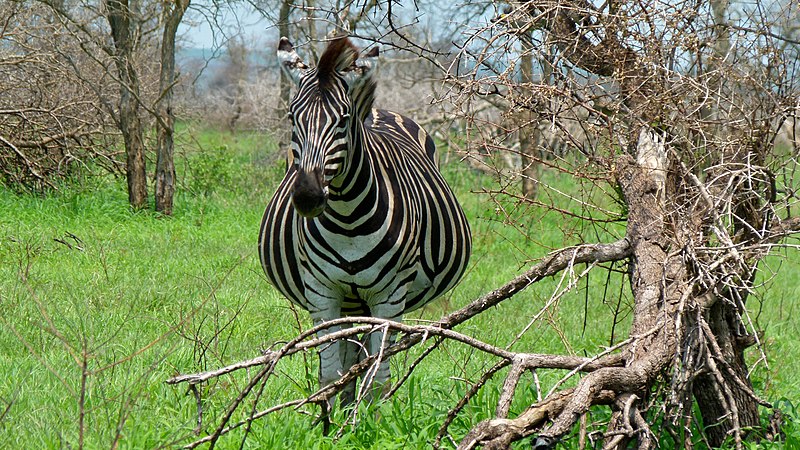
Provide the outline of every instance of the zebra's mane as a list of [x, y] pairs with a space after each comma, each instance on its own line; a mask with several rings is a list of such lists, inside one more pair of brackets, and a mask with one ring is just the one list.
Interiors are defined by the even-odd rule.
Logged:
[[359, 52], [353, 43], [346, 37], [342, 37], [331, 41], [330, 42], [321, 56], [317, 65], [317, 77], [320, 88], [326, 89], [334, 73], [343, 71], [351, 67], [358, 58]]
[[[371, 112], [377, 83], [373, 77], [367, 75], [371, 65], [361, 65], [356, 62], [360, 56], [358, 48], [346, 36], [330, 41], [319, 60], [317, 66], [317, 80], [320, 91], [326, 91], [330, 86], [330, 82], [336, 72], [342, 76], [346, 71], [350, 76], [347, 83], [351, 83], [350, 92], [356, 116], [362, 122], [366, 119], [367, 115]], [[378, 50], [376, 46], [363, 56], [369, 59], [376, 59], [378, 55]]]

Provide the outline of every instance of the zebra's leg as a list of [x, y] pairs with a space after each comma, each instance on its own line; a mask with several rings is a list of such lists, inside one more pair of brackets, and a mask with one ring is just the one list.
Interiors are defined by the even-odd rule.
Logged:
[[[381, 355], [380, 360], [377, 366], [368, 370], [367, 376], [371, 376], [371, 380], [365, 377], [364, 385], [371, 381], [373, 385], [369, 392], [372, 397], [379, 397], [390, 389], [390, 364], [388, 356], [384, 355], [384, 350], [392, 344], [394, 340], [394, 333], [389, 331], [388, 327], [370, 333], [367, 337], [366, 348], [369, 355]], [[397, 292], [387, 301], [374, 305], [370, 305], [371, 314], [375, 317], [395, 321], [401, 320], [405, 305], [405, 295], [403, 290], [403, 293]]]
[[[363, 353], [363, 344], [354, 336], [340, 342], [342, 368], [345, 372], [348, 370], [360, 360], [359, 355]], [[348, 383], [340, 394], [340, 405], [346, 405], [352, 403], [355, 397], [356, 380], [351, 381], [353, 382]]]
[[[320, 362], [319, 367], [319, 383], [321, 388], [331, 384], [340, 378], [343, 373], [341, 341], [337, 340], [324, 345], [318, 350]], [[336, 306], [331, 306], [327, 308], [310, 312], [315, 327], [340, 317], [340, 307]], [[340, 324], [322, 330], [318, 332], [318, 337], [322, 337], [339, 331], [343, 328]], [[334, 401], [329, 401], [331, 407]]]

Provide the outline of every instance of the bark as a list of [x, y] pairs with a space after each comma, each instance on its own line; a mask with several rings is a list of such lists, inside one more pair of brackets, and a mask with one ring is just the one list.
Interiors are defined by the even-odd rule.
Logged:
[[173, 94], [173, 88], [176, 82], [175, 63], [175, 36], [184, 14], [191, 0], [177, 0], [173, 3], [166, 4], [164, 27], [162, 36], [161, 51], [161, 66], [159, 83], [161, 96], [156, 108], [158, 116], [156, 123], [157, 129], [157, 157], [155, 183], [155, 210], [166, 215], [171, 215], [173, 210], [173, 202], [175, 187], [174, 143], [174, 129], [175, 117], [172, 104]]
[[139, 209], [147, 207], [147, 187], [145, 153], [142, 122], [139, 110], [140, 83], [136, 69], [133, 63], [133, 56], [136, 43], [132, 28], [132, 18], [134, 13], [130, 8], [128, 0], [109, 0], [107, 4], [108, 12], [107, 19], [110, 26], [115, 49], [114, 60], [117, 69], [120, 85], [120, 92], [118, 126], [123, 136], [126, 153], [126, 175], [128, 184], [129, 202], [133, 208]]
[[[726, 302], [718, 301], [709, 309], [707, 317], [709, 327], [715, 338], [719, 353], [716, 374], [710, 371], [697, 377], [693, 387], [693, 393], [702, 417], [706, 435], [711, 445], [717, 448], [728, 438], [733, 427], [744, 428], [756, 427], [759, 423], [758, 404], [753, 398], [743, 351], [751, 341], [747, 339], [737, 339], [736, 319], [730, 315]], [[737, 412], [735, 419], [731, 413], [732, 409]], [[721, 375], [722, 381], [716, 377]]]

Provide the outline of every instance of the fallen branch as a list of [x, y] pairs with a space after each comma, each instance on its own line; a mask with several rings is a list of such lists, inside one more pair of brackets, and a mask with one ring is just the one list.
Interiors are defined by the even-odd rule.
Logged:
[[239, 362], [220, 368], [204, 372], [193, 374], [180, 375], [166, 380], [166, 384], [172, 384], [187, 383], [191, 385], [195, 385], [237, 370], [268, 364], [274, 361], [276, 354], [275, 352], [268, 352], [262, 356]]
[[[321, 337], [299, 342], [295, 339], [277, 351], [268, 351], [264, 355], [217, 369], [193, 374], [180, 375], [166, 380], [166, 384], [178, 384], [182, 383], [197, 384], [242, 369], [269, 364], [274, 364], [278, 359], [337, 340], [350, 338], [358, 334], [375, 332], [384, 327], [391, 331], [402, 332], [407, 336], [395, 344], [387, 348], [384, 357], [396, 354], [430, 337], [440, 337], [463, 343], [489, 354], [511, 361], [516, 360], [527, 369], [539, 368], [573, 370], [577, 368], [587, 372], [611, 365], [618, 365], [621, 361], [620, 357], [607, 360], [600, 360], [593, 358], [557, 355], [512, 352], [486, 343], [458, 332], [433, 325], [412, 325], [371, 317], [347, 317], [326, 322], [303, 333], [303, 340], [321, 330], [341, 325], [367, 324], [344, 329]], [[373, 355], [364, 361], [371, 361], [379, 355]]]
[[[622, 361], [620, 357], [604, 360], [570, 356], [539, 354], [521, 354], [496, 347], [452, 330], [456, 326], [519, 292], [539, 280], [557, 273], [575, 264], [606, 262], [626, 258], [630, 252], [630, 246], [626, 238], [611, 244], [581, 245], [560, 250], [549, 254], [527, 271], [502, 287], [485, 295], [459, 310], [430, 325], [410, 325], [369, 317], [351, 317], [329, 321], [305, 331], [277, 351], [270, 351], [261, 356], [210, 371], [173, 377], [165, 382], [169, 384], [187, 383], [194, 385], [244, 368], [265, 366], [247, 385], [229, 407], [221, 422], [211, 435], [189, 444], [190, 448], [204, 442], [211, 442], [212, 447], [220, 436], [241, 425], [226, 426], [233, 413], [257, 384], [266, 381], [272, 374], [279, 360], [290, 355], [340, 339], [346, 339], [362, 333], [370, 333], [380, 330], [405, 333], [403, 338], [387, 348], [383, 354], [370, 356], [352, 367], [338, 380], [330, 385], [321, 387], [318, 391], [305, 399], [284, 403], [285, 407], [291, 406], [298, 407], [308, 403], [323, 403], [330, 400], [351, 382], [381, 360], [408, 349], [430, 337], [437, 337], [457, 341], [507, 361], [523, 361], [526, 368], [531, 369], [541, 368], [575, 370], [588, 372], [617, 365]], [[363, 324], [328, 334], [320, 338], [308, 339], [323, 329], [341, 325], [352, 325]], [[265, 414], [255, 412], [243, 423], [249, 423]]]
[[[462, 334], [444, 331], [462, 323], [483, 311], [502, 302], [536, 282], [544, 278], [555, 274], [574, 264], [608, 262], [622, 259], [628, 256], [630, 249], [630, 244], [625, 238], [609, 244], [587, 244], [558, 250], [549, 254], [523, 274], [510, 281], [503, 286], [487, 294], [429, 326], [414, 326], [368, 317], [357, 317], [343, 318], [327, 322], [308, 330], [301, 335], [304, 339], [319, 331], [336, 325], [371, 324], [381, 325], [388, 322], [393, 329], [409, 333], [409, 343], [398, 342], [387, 350], [391, 355], [394, 347], [405, 349], [421, 341], [424, 334], [439, 335], [467, 343], [472, 342], [483, 349], [491, 347]], [[274, 351], [261, 356], [213, 370], [194, 374], [180, 375], [166, 380], [166, 384], [178, 384], [184, 382], [195, 384], [241, 369], [271, 363], [275, 357]], [[372, 327], [364, 326], [357, 328], [351, 328], [327, 335], [323, 338], [297, 344], [291, 349], [286, 349], [287, 355], [338, 339], [369, 331]], [[585, 361], [587, 358], [560, 357], [563, 366], [550, 368], [575, 368], [577, 360]], [[497, 348], [491, 348], [489, 352], [508, 359], [512, 359], [518, 354]]]
[[527, 271], [499, 288], [483, 296], [464, 307], [446, 316], [436, 323], [441, 328], [451, 328], [466, 321], [483, 311], [502, 302], [540, 280], [558, 273], [571, 265], [586, 263], [598, 263], [622, 260], [630, 256], [631, 246], [626, 237], [618, 241], [607, 244], [586, 244], [557, 250], [544, 257]]
[[[475, 426], [464, 438], [458, 446], [458, 450], [466, 450], [475, 448], [481, 444], [486, 450], [497, 449], [506, 449], [513, 442], [533, 434], [537, 428], [542, 426], [560, 415], [570, 403], [575, 394], [575, 389], [569, 389], [557, 393], [531, 407], [514, 419], [499, 418], [486, 420]], [[616, 398], [616, 394], [609, 390], [601, 390], [592, 398], [592, 404], [611, 404]]]

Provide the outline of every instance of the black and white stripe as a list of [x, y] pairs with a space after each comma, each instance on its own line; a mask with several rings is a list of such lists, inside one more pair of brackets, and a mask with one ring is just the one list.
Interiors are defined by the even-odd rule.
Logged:
[[[309, 311], [315, 324], [345, 316], [366, 315], [400, 321], [402, 314], [421, 307], [451, 289], [465, 272], [471, 249], [470, 230], [463, 211], [436, 167], [434, 142], [418, 124], [398, 114], [372, 108], [375, 85], [372, 76], [378, 54], [373, 52], [358, 60], [358, 52], [347, 38], [331, 41], [315, 69], [304, 65], [288, 40], [282, 38], [278, 53], [284, 69], [297, 82], [298, 90], [290, 106], [292, 118], [292, 144], [289, 169], [263, 216], [259, 239], [260, 260], [269, 279], [290, 300]], [[320, 382], [324, 385], [338, 378], [357, 358], [357, 349], [342, 342], [321, 350]], [[365, 350], [376, 353], [386, 341], [380, 336], [370, 336]], [[388, 363], [383, 362], [376, 378], [380, 383], [389, 380]]]

